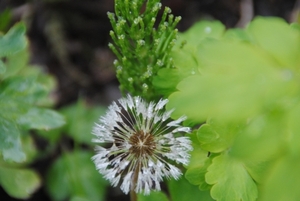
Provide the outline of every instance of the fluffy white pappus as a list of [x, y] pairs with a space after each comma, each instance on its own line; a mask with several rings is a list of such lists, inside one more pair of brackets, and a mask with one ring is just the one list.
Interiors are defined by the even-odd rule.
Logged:
[[147, 103], [142, 98], [129, 96], [122, 98], [116, 102], [113, 102], [104, 116], [100, 117], [99, 121], [95, 125], [92, 133], [95, 137], [92, 141], [97, 144], [95, 151], [96, 153], [92, 158], [98, 171], [114, 186], [120, 185], [121, 190], [126, 194], [133, 190], [138, 193], [148, 194], [153, 190], [160, 190], [160, 183], [164, 177], [178, 179], [182, 174], [179, 168], [169, 163], [171, 159], [177, 164], [188, 165], [190, 156], [189, 152], [193, 149], [189, 137], [183, 135], [190, 132], [190, 128], [181, 126], [181, 123], [187, 118], [183, 116], [176, 120], [171, 119], [172, 110], [166, 111], [164, 108], [168, 101], [167, 99], [161, 99], [157, 104], [153, 102]]

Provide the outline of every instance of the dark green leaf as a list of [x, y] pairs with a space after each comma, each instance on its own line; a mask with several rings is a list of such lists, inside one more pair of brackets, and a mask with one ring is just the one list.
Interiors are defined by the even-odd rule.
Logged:
[[93, 127], [100, 117], [102, 115], [105, 113], [105, 109], [103, 107], [97, 106], [93, 107], [89, 107], [83, 102], [85, 101], [78, 101], [76, 104], [63, 108], [61, 112], [65, 115], [67, 122], [67, 124], [65, 128], [66, 133], [71, 137], [78, 142], [90, 144], [93, 137], [91, 133]]
[[80, 152], [66, 153], [56, 161], [50, 169], [47, 176], [47, 188], [52, 198], [57, 201], [64, 200], [70, 197], [78, 197], [92, 201], [100, 201], [104, 199], [106, 192], [106, 187], [107, 183], [97, 171], [91, 159], [92, 153], [82, 151]]

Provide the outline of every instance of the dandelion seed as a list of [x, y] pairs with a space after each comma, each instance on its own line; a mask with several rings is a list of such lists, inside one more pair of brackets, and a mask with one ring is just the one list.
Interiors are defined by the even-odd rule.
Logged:
[[121, 183], [120, 188], [126, 194], [132, 191], [139, 193], [149, 194], [151, 190], [160, 190], [160, 183], [164, 177], [178, 179], [182, 174], [179, 168], [169, 163], [168, 160], [173, 160], [177, 163], [187, 165], [190, 157], [189, 153], [192, 149], [191, 142], [188, 137], [182, 136], [175, 136], [174, 133], [185, 133], [190, 132], [190, 128], [179, 125], [187, 118], [183, 117], [176, 120], [169, 119], [173, 110], [169, 111], [163, 111], [164, 106], [169, 101], [161, 99], [156, 105], [154, 102], [147, 103], [139, 97], [131, 97], [129, 94], [126, 98], [122, 98], [116, 103], [114, 102], [108, 109], [106, 115], [100, 118], [100, 122], [95, 125], [93, 131], [95, 138], [93, 142], [103, 144], [96, 147], [96, 155], [92, 158], [98, 170], [114, 187]]

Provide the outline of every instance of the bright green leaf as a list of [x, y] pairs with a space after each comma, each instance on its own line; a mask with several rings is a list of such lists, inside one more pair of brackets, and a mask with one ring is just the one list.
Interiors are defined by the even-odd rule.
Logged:
[[226, 31], [224, 35], [224, 39], [232, 40], [231, 41], [231, 42], [236, 41], [240, 41], [253, 43], [253, 39], [252, 39], [250, 34], [246, 31], [243, 29], [236, 28], [234, 29], [230, 29]]
[[215, 119], [209, 119], [206, 124], [202, 125], [199, 129], [197, 135], [199, 142], [200, 140], [201, 147], [202, 149], [215, 153], [221, 152], [229, 148], [234, 140], [236, 135], [239, 133], [241, 125], [240, 125], [236, 123], [228, 123], [220, 121], [218, 121]]
[[250, 120], [247, 126], [235, 140], [230, 152], [230, 155], [241, 159], [242, 160], [250, 160], [267, 161], [273, 158], [276, 154], [280, 154], [287, 145], [285, 143], [287, 123], [287, 118], [283, 112], [274, 110], [275, 111], [260, 115]]
[[91, 160], [92, 154], [88, 152], [81, 151], [81, 152], [66, 153], [56, 161], [50, 169], [47, 176], [47, 188], [50, 194], [53, 199], [58, 201], [67, 199], [69, 197], [78, 197], [86, 199], [90, 201], [100, 201], [104, 199], [106, 192], [106, 187], [107, 183], [97, 171], [93, 164]]
[[207, 157], [207, 160], [205, 160], [204, 164], [200, 166], [196, 166], [194, 167], [188, 168], [185, 174], [185, 177], [191, 184], [199, 186], [199, 189], [202, 190], [209, 190], [211, 187], [211, 185], [207, 184], [207, 182], [205, 180], [205, 174], [207, 173], [207, 169], [211, 163], [211, 158]]
[[0, 183], [7, 193], [11, 196], [15, 198], [23, 199], [27, 199], [28, 198], [40, 187], [41, 183], [40, 177], [37, 174], [37, 173], [32, 170], [28, 169], [20, 169], [1, 167], [0, 165]]
[[202, 43], [203, 40], [207, 38], [214, 38], [216, 39], [221, 37], [225, 29], [224, 25], [216, 21], [212, 22], [206, 21], [201, 21], [192, 26], [189, 30], [183, 33], [179, 34], [179, 38], [176, 46], [173, 50], [171, 55], [174, 63], [175, 68], [169, 69], [160, 69], [157, 74], [153, 79], [153, 84], [156, 89], [156, 91], [162, 94], [166, 97], [176, 90], [176, 86], [181, 80], [190, 75], [198, 74], [198, 68], [200, 68], [200, 63], [197, 58], [196, 54], [197, 46]]
[[196, 23], [189, 29], [185, 32], [180, 34], [179, 33], [178, 46], [183, 46], [181, 45], [187, 46], [186, 49], [192, 49], [197, 47], [201, 43], [203, 39], [210, 38], [218, 39], [222, 37], [225, 31], [225, 27], [221, 22], [217, 21], [201, 21]]
[[53, 110], [42, 108], [34, 108], [36, 107], [29, 109], [27, 113], [18, 118], [17, 122], [25, 128], [28, 129], [30, 128], [35, 129], [42, 129], [46, 130], [59, 127], [63, 125], [65, 122], [64, 117], [58, 113]]
[[177, 181], [176, 180], [172, 180], [168, 181], [168, 187], [170, 194], [171, 200], [174, 201], [199, 201], [213, 201], [213, 200], [210, 196], [209, 191], [200, 191], [198, 187], [191, 184], [183, 177]]
[[230, 120], [240, 120], [256, 114], [260, 112], [267, 107], [278, 102], [283, 104], [287, 98], [294, 96], [299, 87], [297, 82], [287, 77], [288, 71], [274, 68], [275, 63], [267, 57], [255, 47], [253, 45], [244, 43], [217, 42], [207, 41], [207, 43], [202, 45], [199, 56], [206, 67], [202, 70], [202, 75], [189, 76], [177, 85], [179, 91], [171, 94], [167, 108], [176, 108], [173, 114], [174, 118], [186, 114], [190, 120], [200, 123], [204, 121], [209, 117], [217, 116], [219, 119]]
[[159, 191], [153, 191], [149, 194], [151, 195], [148, 195], [138, 194], [138, 201], [169, 201], [168, 197], [163, 192]]
[[21, 50], [26, 47], [27, 42], [25, 36], [24, 37], [25, 31], [25, 26], [23, 23], [19, 23], [15, 25], [3, 36], [0, 36], [0, 57], [10, 55], [15, 53]]
[[254, 181], [248, 173], [244, 166], [244, 164], [230, 157], [226, 154], [221, 154], [223, 155], [218, 156], [213, 159], [212, 165], [208, 167], [208, 171], [206, 175], [206, 181], [213, 186], [211, 190], [211, 195], [215, 200], [220, 201], [256, 201], [258, 194], [257, 187]]
[[293, 69], [298, 69], [300, 60], [300, 33], [290, 27], [290, 25], [281, 18], [276, 18], [256, 17], [250, 24], [247, 29], [254, 39], [257, 44], [258, 45], [269, 53], [273, 58], [275, 60], [283, 67], [289, 67]]
[[21, 162], [25, 160], [25, 155], [22, 150], [20, 138], [20, 132], [16, 124], [16, 123], [11, 120], [4, 118], [0, 116], [0, 150], [2, 153], [4, 159], [7, 160], [11, 160], [17, 162]]
[[279, 160], [271, 170], [269, 173], [264, 186], [262, 186], [261, 201], [273, 201], [278, 200], [287, 201], [298, 201], [300, 196], [300, 190], [299, 192], [300, 184], [300, 177], [299, 170], [300, 168], [299, 155], [295, 158], [288, 156], [286, 156]]

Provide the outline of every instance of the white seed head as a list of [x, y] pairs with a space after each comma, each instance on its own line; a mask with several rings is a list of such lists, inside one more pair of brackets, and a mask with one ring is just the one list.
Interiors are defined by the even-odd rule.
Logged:
[[180, 169], [169, 163], [166, 159], [171, 159], [177, 163], [187, 165], [190, 157], [189, 153], [192, 149], [191, 142], [187, 136], [174, 136], [174, 133], [186, 133], [190, 132], [190, 128], [179, 125], [187, 118], [183, 117], [176, 120], [170, 119], [172, 111], [164, 111], [164, 107], [168, 101], [167, 99], [161, 99], [157, 104], [153, 102], [148, 103], [139, 97], [132, 97], [129, 95], [125, 98], [121, 98], [118, 102], [114, 102], [109, 106], [106, 114], [95, 125], [92, 132], [95, 136], [93, 142], [97, 143], [95, 156], [92, 159], [96, 165], [96, 169], [103, 175], [105, 179], [109, 180], [114, 187], [121, 183], [120, 187], [123, 192], [127, 194], [131, 189], [139, 193], [143, 192], [146, 196], [152, 190], [160, 190], [160, 183], [164, 177], [178, 179], [182, 174]]

